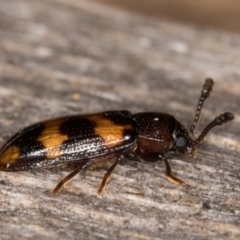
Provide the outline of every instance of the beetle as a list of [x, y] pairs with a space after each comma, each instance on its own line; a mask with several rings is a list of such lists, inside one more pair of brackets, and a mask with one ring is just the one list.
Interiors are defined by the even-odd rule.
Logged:
[[152, 162], [162, 160], [166, 166], [166, 175], [169, 180], [176, 184], [188, 186], [184, 181], [174, 176], [171, 169], [169, 162], [164, 155], [165, 152], [172, 150], [179, 154], [185, 154], [193, 158], [196, 146], [202, 141], [210, 129], [234, 119], [234, 115], [230, 112], [226, 112], [218, 116], [206, 126], [200, 135], [196, 138], [193, 137], [194, 130], [198, 122], [204, 101], [209, 97], [214, 81], [209, 78], [205, 80], [197, 107], [194, 119], [189, 129], [185, 127], [173, 116], [166, 113], [154, 112], [145, 112], [133, 114], [127, 110], [113, 111], [107, 111], [93, 114], [68, 116], [46, 120], [34, 124], [22, 129], [14, 135], [4, 144], [0, 150], [0, 171], [5, 171], [12, 172], [63, 165], [73, 168], [72, 172], [59, 182], [52, 192], [53, 195], [59, 193], [63, 187], [77, 174], [90, 169], [102, 166], [108, 163], [112, 164], [108, 171], [104, 176], [97, 193], [100, 196], [117, 165], [127, 159], [134, 159], [145, 162]]

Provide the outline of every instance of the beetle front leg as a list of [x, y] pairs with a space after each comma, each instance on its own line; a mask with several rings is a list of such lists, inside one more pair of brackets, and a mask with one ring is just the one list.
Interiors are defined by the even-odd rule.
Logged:
[[160, 156], [161, 156], [161, 159], [163, 159], [166, 166], [166, 173], [165, 173], [169, 181], [174, 182], [172, 183], [180, 185], [188, 187], [190, 186], [187, 184], [182, 180], [172, 175], [172, 172], [171, 167], [169, 162], [162, 153]]
[[159, 153], [154, 153], [142, 152], [138, 149], [135, 154], [135, 155], [138, 159], [139, 160], [143, 162], [155, 162], [161, 160], [163, 160], [166, 166], [166, 171], [165, 173], [169, 181], [173, 182], [175, 184], [182, 185], [188, 187], [189, 185], [182, 180], [174, 176], [173, 176], [170, 164], [164, 155], [165, 154]]

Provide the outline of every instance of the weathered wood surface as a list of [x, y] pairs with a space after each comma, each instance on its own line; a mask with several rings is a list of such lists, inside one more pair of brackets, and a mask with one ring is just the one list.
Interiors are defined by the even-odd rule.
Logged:
[[141, 111], [160, 111], [172, 113], [185, 124], [191, 123], [204, 78], [210, 76], [215, 79], [215, 90], [205, 105], [197, 134], [205, 124], [224, 111], [232, 111], [236, 117], [234, 122], [214, 129], [200, 146], [195, 159], [169, 154], [174, 172], [192, 186], [188, 189], [173, 185], [164, 177], [164, 167], [162, 163], [149, 165], [132, 162], [117, 168], [101, 199], [96, 196], [96, 191], [106, 170], [102, 169], [90, 171], [84, 176], [78, 176], [55, 198], [48, 195], [55, 185], [69, 171], [56, 169], [10, 173], [0, 172], [0, 239], [172, 239], [240, 239], [240, 149], [239, 145], [240, 67], [240, 36], [229, 33], [210, 30], [199, 30], [192, 27], [157, 19], [148, 19], [91, 2], [68, 0], [0, 0], [0, 119], [1, 143], [22, 127], [40, 120], [60, 115], [101, 111], [109, 109], [127, 109], [134, 112]]

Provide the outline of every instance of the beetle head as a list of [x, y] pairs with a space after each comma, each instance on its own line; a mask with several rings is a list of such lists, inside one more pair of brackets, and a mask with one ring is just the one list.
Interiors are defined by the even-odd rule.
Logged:
[[173, 147], [175, 148], [176, 152], [183, 155], [184, 154], [189, 155], [187, 156], [193, 157], [195, 152], [195, 146], [191, 143], [193, 143], [193, 137], [191, 133], [180, 123], [177, 120], [176, 122], [176, 127], [173, 133], [174, 144]]

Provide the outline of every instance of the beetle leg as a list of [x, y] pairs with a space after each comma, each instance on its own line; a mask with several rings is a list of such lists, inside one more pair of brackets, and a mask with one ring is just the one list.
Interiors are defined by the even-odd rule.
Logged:
[[112, 165], [104, 176], [102, 180], [101, 184], [97, 192], [98, 197], [100, 197], [100, 196], [105, 188], [108, 181], [109, 181], [114, 170], [119, 163], [124, 157], [124, 155], [121, 155]]
[[61, 190], [67, 183], [71, 181], [71, 179], [79, 173], [81, 173], [81, 172], [86, 170], [91, 166], [91, 162], [89, 161], [87, 162], [83, 165], [82, 166], [77, 168], [73, 171], [60, 181], [54, 189], [53, 188], [52, 195], [54, 195], [58, 194]]
[[182, 185], [188, 187], [190, 186], [183, 181], [184, 180], [179, 179], [176, 177], [172, 175], [172, 172], [171, 167], [169, 162], [165, 157], [165, 156], [161, 154], [163, 160], [164, 160], [166, 167], [166, 175], [169, 181], [174, 182], [172, 183]]

